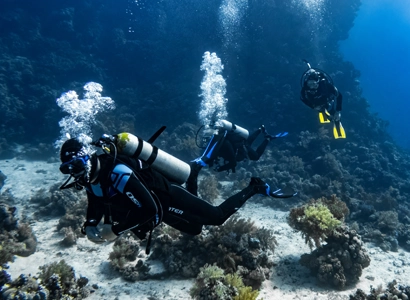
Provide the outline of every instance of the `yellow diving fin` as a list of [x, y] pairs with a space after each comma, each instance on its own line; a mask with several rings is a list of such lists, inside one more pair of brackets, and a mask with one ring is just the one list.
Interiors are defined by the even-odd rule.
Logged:
[[324, 112], [326, 113], [320, 112], [319, 113], [319, 117], [320, 123], [329, 123], [330, 121], [328, 117], [329, 116], [331, 115], [326, 111]]
[[342, 138], [346, 138], [345, 130], [344, 129], [340, 121], [336, 121], [338, 122], [334, 122], [334, 126], [333, 130], [334, 138], [337, 139]]

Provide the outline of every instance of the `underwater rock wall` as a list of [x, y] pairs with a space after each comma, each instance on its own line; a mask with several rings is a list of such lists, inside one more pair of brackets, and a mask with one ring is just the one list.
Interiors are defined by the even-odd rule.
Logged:
[[[363, 138], [366, 131], [375, 132], [377, 120], [368, 115], [366, 99], [362, 99], [358, 80], [359, 74], [350, 63], [343, 61], [338, 51], [338, 41], [347, 37], [360, 2], [356, 0], [345, 1], [341, 4], [336, 1], [325, 1], [315, 14], [316, 7], [303, 6], [300, 1], [250, 1], [242, 9], [241, 29], [234, 44], [226, 43], [226, 32], [222, 30], [219, 12], [220, 1], [195, 2], [189, 1], [144, 2], [120, 1], [82, 1], [56, 2], [45, 0], [33, 4], [29, 2], [2, 1], [0, 5], [0, 23], [2, 30], [0, 64], [0, 119], [4, 121], [0, 133], [0, 157], [13, 156], [13, 141], [28, 146], [51, 142], [58, 134], [57, 122], [62, 115], [54, 101], [67, 89], [78, 89], [89, 81], [101, 82], [108, 94], [119, 104], [116, 112], [100, 117], [108, 130], [130, 130], [141, 135], [153, 133], [153, 129], [165, 124], [172, 129], [185, 121], [195, 124], [200, 101], [198, 96], [202, 73], [199, 69], [203, 52], [211, 50], [219, 54], [225, 67], [224, 72], [227, 82], [228, 109], [234, 121], [242, 122], [244, 126], [259, 126], [261, 122], [293, 132], [317, 130], [307, 110], [299, 101], [299, 79], [306, 67], [301, 59], [306, 58], [314, 65], [327, 70], [345, 96], [346, 107], [354, 107], [345, 117], [351, 128], [346, 128], [353, 139], [352, 128]], [[37, 156], [47, 157], [50, 153], [45, 146]], [[378, 133], [373, 135], [376, 139], [384, 137]]]

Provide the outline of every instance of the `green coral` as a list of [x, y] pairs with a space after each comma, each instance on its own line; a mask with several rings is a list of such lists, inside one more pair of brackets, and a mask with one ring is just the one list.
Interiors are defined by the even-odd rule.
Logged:
[[237, 273], [224, 275], [224, 270], [215, 265], [210, 265], [206, 264], [204, 267], [200, 268], [200, 272], [196, 278], [196, 282], [190, 291], [191, 297], [195, 299], [218, 299], [222, 300], [226, 299], [241, 300], [255, 300], [259, 294], [259, 290], [253, 290], [252, 287], [245, 286], [240, 275]]
[[256, 299], [259, 294], [259, 290], [254, 290], [249, 286], [245, 286], [243, 282], [242, 277], [236, 273], [232, 273], [234, 274], [226, 274], [225, 279], [226, 283], [236, 288], [238, 292], [238, 294], [232, 298], [234, 299], [232, 300], [252, 300]]
[[315, 246], [319, 248], [322, 242], [338, 228], [342, 225], [345, 217], [350, 212], [344, 202], [340, 200], [333, 194], [330, 199], [322, 198], [315, 200], [311, 200], [308, 204], [298, 207], [292, 209], [289, 215], [288, 220], [289, 225], [293, 228], [300, 231], [305, 239], [305, 241], [311, 249]]
[[337, 220], [326, 206], [320, 203], [318, 204], [312, 205], [305, 208], [304, 213], [305, 211], [305, 216], [308, 222], [313, 222], [317, 224], [322, 230], [328, 230], [332, 231], [341, 225], [341, 221]]

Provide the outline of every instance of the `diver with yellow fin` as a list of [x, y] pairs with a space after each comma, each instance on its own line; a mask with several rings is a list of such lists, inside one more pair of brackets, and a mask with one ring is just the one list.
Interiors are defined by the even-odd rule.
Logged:
[[308, 70], [303, 73], [301, 80], [301, 101], [306, 105], [319, 112], [319, 119], [320, 123], [330, 123], [332, 120], [334, 124], [333, 132], [335, 139], [346, 138], [345, 131], [341, 123], [342, 95], [334, 85], [330, 75], [319, 69], [313, 69], [309, 63], [305, 60], [302, 60], [308, 65]]

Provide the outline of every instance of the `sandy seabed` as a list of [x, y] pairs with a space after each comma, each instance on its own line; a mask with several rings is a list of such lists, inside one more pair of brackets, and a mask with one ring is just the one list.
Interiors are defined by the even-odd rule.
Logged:
[[[283, 300], [292, 299], [347, 299], [359, 288], [368, 293], [371, 286], [376, 287], [381, 284], [385, 288], [389, 282], [394, 279], [399, 283], [410, 286], [410, 253], [399, 248], [398, 252], [385, 252], [370, 243], [365, 244], [371, 259], [370, 267], [365, 268], [359, 282], [343, 291], [337, 291], [319, 285], [315, 277], [310, 274], [309, 270], [299, 264], [299, 259], [302, 254], [311, 252], [301, 235], [290, 228], [286, 220], [288, 213], [261, 206], [250, 199], [238, 212], [242, 218], [250, 218], [258, 226], [267, 228], [273, 231], [278, 242], [273, 258], [275, 266], [273, 267], [271, 277], [263, 283], [258, 299], [279, 299]], [[75, 246], [68, 248], [61, 247], [59, 243], [63, 237], [55, 230], [59, 219], [50, 219], [41, 221], [32, 220], [31, 224], [35, 235], [38, 241], [37, 251], [29, 257], [16, 257], [15, 261], [9, 264], [8, 271], [14, 280], [21, 274], [27, 274], [36, 275], [39, 271], [39, 266], [59, 261], [63, 259], [75, 269], [76, 277], [83, 276], [89, 279], [89, 285], [95, 285], [99, 287], [86, 299], [119, 299], [123, 300], [134, 299], [190, 299], [189, 291], [195, 280], [177, 280], [173, 279], [140, 281], [132, 283], [124, 280], [110, 267], [108, 259], [109, 254], [112, 250], [112, 244], [95, 245], [85, 238], [80, 238]], [[31, 161], [10, 159], [0, 161], [0, 169], [7, 177], [5, 184], [1, 190], [3, 194], [7, 189], [18, 200], [14, 204], [18, 209], [19, 216], [26, 215], [30, 218], [33, 209], [30, 205], [29, 198], [41, 188], [47, 189], [55, 183], [61, 183], [65, 180], [58, 170], [59, 162], [49, 163], [42, 161]], [[152, 262], [152, 271], [161, 267], [160, 263]], [[292, 201], [291, 199], [283, 200], [272, 199], [272, 201]]]

